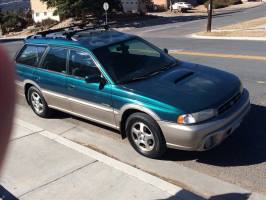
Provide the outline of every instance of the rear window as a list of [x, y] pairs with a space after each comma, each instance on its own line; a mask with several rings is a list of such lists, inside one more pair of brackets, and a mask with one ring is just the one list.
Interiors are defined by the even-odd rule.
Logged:
[[39, 63], [41, 59], [43, 54], [44, 54], [46, 47], [42, 46], [28, 45], [26, 45], [23, 49], [19, 56], [18, 57], [16, 61], [17, 63], [32, 66], [38, 66]]

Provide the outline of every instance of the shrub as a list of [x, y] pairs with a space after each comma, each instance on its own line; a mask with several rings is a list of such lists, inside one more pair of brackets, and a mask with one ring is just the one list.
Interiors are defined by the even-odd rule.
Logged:
[[24, 28], [25, 28], [27, 24], [26, 20], [19, 16], [18, 14], [14, 13], [6, 13], [0, 18], [2, 18], [1, 22], [2, 20], [1, 26], [3, 34], [4, 34], [15, 31], [20, 31]]
[[46, 19], [41, 22], [36, 23], [35, 26], [37, 27], [41, 27], [48, 28], [53, 26], [58, 23], [58, 22], [49, 18], [47, 19]]

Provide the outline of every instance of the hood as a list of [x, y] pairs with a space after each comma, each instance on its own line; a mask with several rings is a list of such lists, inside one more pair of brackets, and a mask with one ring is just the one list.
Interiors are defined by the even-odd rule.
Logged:
[[224, 103], [240, 90], [241, 84], [240, 80], [232, 74], [205, 66], [189, 63], [180, 63], [178, 66], [148, 79], [129, 83], [124, 86], [129, 90], [140, 95], [148, 97], [161, 102], [172, 106], [186, 113], [192, 113], [211, 108], [217, 108]]

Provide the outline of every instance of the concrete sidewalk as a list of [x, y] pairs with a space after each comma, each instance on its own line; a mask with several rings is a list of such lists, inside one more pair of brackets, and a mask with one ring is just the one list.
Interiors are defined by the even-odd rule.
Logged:
[[3, 198], [3, 190], [10, 193], [17, 198], [23, 200], [45, 200], [50, 199], [61, 200], [76, 199], [74, 200], [101, 199], [198, 199], [202, 199], [178, 187], [151, 175], [99, 153], [88, 148], [72, 142], [56, 134], [43, 130], [43, 129], [20, 120], [16, 120], [7, 158], [1, 176], [0, 183], [3, 187], [0, 190], [0, 198], [10, 200], [13, 198]]

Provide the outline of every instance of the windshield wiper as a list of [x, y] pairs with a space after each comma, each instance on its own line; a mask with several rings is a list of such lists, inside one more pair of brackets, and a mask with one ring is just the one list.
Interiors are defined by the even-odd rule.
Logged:
[[177, 62], [173, 62], [173, 63], [168, 64], [156, 71], [150, 73], [146, 75], [137, 77], [133, 77], [133, 78], [128, 80], [119, 82], [119, 84], [124, 84], [140, 80], [146, 79], [156, 75], [163, 71], [164, 71], [169, 69], [177, 64]]
[[177, 64], [176, 60], [175, 62], [171, 63], [168, 64], [161, 68], [160, 70], [163, 71], [170, 69], [172, 67], [176, 66]]
[[154, 76], [158, 74], [163, 71], [165, 71], [169, 69], [177, 64], [177, 62], [172, 63], [168, 64], [157, 70], [149, 74], [149, 76]]
[[124, 84], [137, 81], [140, 80], [146, 79], [150, 77], [149, 75], [144, 75], [146, 76], [135, 77], [131, 79], [123, 81], [120, 81], [119, 84]]

